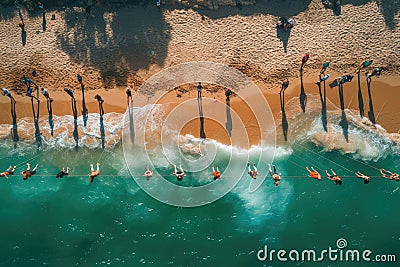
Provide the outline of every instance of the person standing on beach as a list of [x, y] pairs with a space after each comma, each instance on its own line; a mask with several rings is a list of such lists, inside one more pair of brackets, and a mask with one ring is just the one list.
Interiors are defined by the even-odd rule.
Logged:
[[1, 93], [3, 96], [7, 96], [8, 97], [13, 101], [15, 102], [15, 100], [11, 94], [8, 89], [4, 88], [1, 88]]
[[130, 87], [127, 87], [126, 90], [127, 100], [127, 104], [129, 108], [129, 105], [132, 100], [132, 93]]
[[360, 66], [357, 71], [359, 71], [363, 68], [365, 68], [369, 66], [373, 63], [373, 60], [368, 60], [370, 61], [364, 61]]
[[226, 101], [230, 101], [230, 97], [233, 93], [233, 91], [229, 88], [225, 91]]
[[330, 63], [330, 61], [326, 61], [324, 64], [323, 62], [320, 72], [321, 75], [325, 73], [326, 69], [329, 67]]
[[52, 97], [51, 99], [48, 92], [44, 87], [43, 89], [42, 87], [41, 92], [46, 99], [46, 100], [51, 102], [53, 101]]
[[370, 77], [377, 76], [375, 77], [379, 78], [381, 74], [381, 69], [379, 68], [375, 68], [370, 74], [366, 73], [367, 78], [372, 78]]
[[326, 74], [324, 77], [320, 78], [321, 79], [317, 82], [316, 83], [317, 85], [324, 81], [326, 81], [330, 76], [330, 74]]
[[77, 77], [77, 79], [80, 84], [82, 84], [82, 77], [78, 72]]
[[281, 178], [280, 179], [280, 175], [277, 172], [276, 167], [274, 164], [272, 167], [273, 167], [273, 171], [272, 172], [271, 166], [272, 165], [268, 164], [268, 166], [269, 172], [274, 181], [275, 186], [278, 186]]
[[100, 167], [99, 169], [100, 164], [98, 163], [95, 165], [97, 166], [97, 170], [95, 172], [93, 165], [94, 164], [90, 164], [91, 172], [91, 174], [89, 174], [90, 182], [91, 183], [93, 182], [94, 178], [100, 175]]
[[281, 89], [279, 93], [280, 94], [283, 92], [288, 88], [289, 84], [289, 80], [287, 79], [283, 81], [281, 87]]
[[32, 169], [34, 170], [30, 170], [31, 165], [28, 162], [27, 165], [27, 169], [24, 171], [19, 173], [23, 176], [23, 180], [26, 180], [30, 177], [36, 173], [38, 166], [38, 164], [36, 164], [34, 168]]
[[201, 82], [199, 82], [197, 87], [198, 97], [199, 98], [203, 97], [202, 96], [202, 90], [203, 88]]
[[304, 69], [303, 68], [305, 64], [308, 60], [310, 58], [310, 54], [308, 53], [306, 53], [304, 57], [303, 55], [301, 67], [300, 69]]
[[36, 97], [33, 95], [32, 96], [33, 91], [32, 87], [28, 87], [26, 94], [26, 96], [36, 99], [39, 103], [41, 101]]
[[340, 177], [332, 170], [334, 169], [330, 169], [332, 173], [332, 176], [326, 169], [325, 172], [326, 174], [328, 179], [335, 182], [336, 185], [342, 185], [342, 181]]

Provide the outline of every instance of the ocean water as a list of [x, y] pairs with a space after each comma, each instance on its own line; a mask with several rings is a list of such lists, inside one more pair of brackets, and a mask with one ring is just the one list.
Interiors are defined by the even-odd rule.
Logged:
[[[398, 147], [385, 136], [366, 130], [355, 123], [349, 122], [350, 144], [341, 143], [342, 130], [335, 113], [329, 114], [331, 139], [320, 138], [322, 126], [319, 114], [310, 110], [304, 116], [304, 121], [297, 119], [296, 137], [286, 144], [277, 146], [274, 162], [282, 176], [282, 182], [277, 188], [269, 176], [255, 192], [249, 193], [250, 178], [245, 172], [246, 166], [234, 166], [242, 170], [240, 180], [233, 190], [215, 202], [201, 207], [191, 208], [174, 207], [160, 202], [148, 195], [139, 187], [134, 178], [142, 179], [138, 172], [132, 176], [126, 165], [123, 147], [118, 138], [118, 114], [104, 116], [104, 124], [116, 134], [107, 131], [105, 144], [113, 143], [102, 150], [98, 135], [92, 140], [82, 134], [76, 148], [72, 135], [68, 134], [46, 139], [45, 128], [43, 135], [46, 140], [40, 149], [34, 143], [21, 140], [15, 146], [10, 137], [0, 140], [1, 153], [0, 170], [4, 170], [10, 165], [17, 165], [17, 172], [7, 180], [0, 180], [0, 215], [2, 226], [0, 230], [0, 266], [213, 266], [397, 266], [397, 263], [379, 263], [327, 261], [318, 264], [306, 262], [259, 261], [256, 254], [267, 245], [269, 249], [317, 249], [336, 248], [336, 240], [346, 238], [349, 249], [370, 250], [375, 254], [395, 254], [400, 261], [400, 233], [400, 216], [396, 210], [400, 199], [399, 183], [375, 177], [365, 186], [361, 180], [350, 177], [357, 170], [373, 176], [379, 176], [378, 167], [398, 171], [400, 160]], [[343, 186], [338, 186], [326, 179], [318, 181], [306, 177], [305, 166], [315, 166], [319, 172], [332, 168], [343, 177]], [[187, 187], [213, 183], [209, 167], [197, 172], [188, 172], [182, 183]], [[153, 153], [152, 158], [156, 168], [170, 182], [177, 183], [171, 175], [172, 165], [164, 162], [160, 153]], [[230, 155], [226, 152], [227, 146], [215, 142], [216, 149], [213, 161], [223, 172]], [[24, 169], [26, 162], [39, 163], [38, 173], [26, 181], [16, 173]], [[101, 174], [92, 184], [88, 182], [89, 164], [100, 162]], [[54, 178], [60, 167], [71, 167], [71, 174], [61, 179]], [[251, 161], [255, 161], [259, 147], [253, 147], [248, 152]], [[93, 132], [86, 131], [93, 138], [98, 115], [91, 115]], [[242, 157], [247, 160], [247, 153], [232, 153], [233, 160]], [[30, 125], [22, 121], [19, 125], [20, 134]], [[266, 175], [266, 166], [259, 166], [262, 175]], [[67, 116], [54, 119], [60, 121], [73, 119]], [[189, 157], [180, 159], [183, 165], [188, 164]]]

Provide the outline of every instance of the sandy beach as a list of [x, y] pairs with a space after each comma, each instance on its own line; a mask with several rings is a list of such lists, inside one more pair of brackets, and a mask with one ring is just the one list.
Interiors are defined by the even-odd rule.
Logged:
[[[180, 63], [195, 61], [209, 61], [229, 65], [239, 70], [252, 79], [262, 91], [272, 110], [279, 134], [282, 115], [278, 94], [281, 81], [286, 78], [291, 80], [284, 99], [292, 107], [286, 110], [287, 119], [294, 118], [302, 112], [299, 104], [300, 86], [300, 76], [299, 69], [302, 56], [306, 53], [312, 54], [303, 71], [303, 85], [308, 98], [308, 108], [320, 106], [317, 84], [319, 67], [328, 59], [332, 62], [327, 72], [331, 74], [328, 83], [337, 77], [350, 73], [355, 76], [352, 82], [344, 85], [345, 108], [358, 114], [359, 105], [356, 69], [365, 59], [374, 59], [372, 67], [383, 67], [382, 77], [372, 79], [371, 94], [376, 122], [392, 134], [400, 130], [399, 112], [396, 104], [400, 96], [399, 62], [400, 56], [400, 30], [387, 24], [378, 4], [373, 2], [356, 5], [344, 4], [341, 8], [341, 14], [337, 16], [319, 1], [313, 0], [308, 6], [292, 4], [290, 14], [284, 10], [285, 6], [266, 5], [265, 0], [241, 10], [233, 7], [224, 7], [217, 11], [170, 8], [166, 6], [160, 10], [151, 5], [118, 7], [94, 6], [92, 17], [87, 17], [83, 8], [75, 7], [47, 11], [45, 24], [41, 13], [29, 14], [22, 10], [26, 26], [26, 45], [22, 44], [16, 8], [8, 8], [2, 11], [5, 18], [1, 20], [0, 41], [2, 63], [0, 67], [0, 86], [10, 89], [17, 102], [17, 115], [19, 119], [32, 116], [30, 99], [24, 95], [25, 87], [20, 81], [23, 75], [28, 75], [36, 69], [38, 77], [31, 77], [39, 86], [47, 88], [53, 100], [53, 114], [59, 116], [72, 113], [69, 99], [63, 91], [64, 87], [73, 88], [77, 99], [79, 115], [82, 109], [80, 87], [76, 77], [77, 72], [83, 76], [88, 113], [99, 113], [94, 95], [100, 94], [105, 101], [104, 108], [106, 112], [125, 113], [127, 105], [125, 91], [127, 85], [136, 91], [143, 82], [161, 70]], [[259, 132], [250, 130], [257, 123], [251, 114], [259, 112], [235, 96], [231, 99], [231, 108], [246, 122], [250, 143], [256, 145], [259, 141]], [[195, 84], [171, 91], [161, 102], [176, 105], [197, 95]], [[295, 17], [297, 24], [290, 32], [276, 34], [275, 21], [279, 18], [278, 14]], [[214, 138], [224, 143], [229, 143], [229, 138], [223, 130], [206, 119], [205, 125], [209, 138]], [[0, 96], [1, 124], [11, 124], [10, 104], [8, 98]], [[332, 89], [327, 87], [328, 110], [340, 110], [340, 103], [337, 87]], [[225, 101], [224, 89], [211, 86], [204, 88], [203, 96]], [[369, 68], [361, 72], [361, 86], [366, 118], [369, 108], [369, 99], [364, 72], [373, 70]], [[199, 131], [198, 121], [192, 121], [181, 132], [197, 136]], [[48, 115], [43, 95], [40, 114]], [[394, 26], [400, 18], [395, 16]], [[54, 13], [56, 20], [49, 19]], [[292, 128], [289, 124], [289, 135]], [[353, 23], [357, 20], [357, 28]]]

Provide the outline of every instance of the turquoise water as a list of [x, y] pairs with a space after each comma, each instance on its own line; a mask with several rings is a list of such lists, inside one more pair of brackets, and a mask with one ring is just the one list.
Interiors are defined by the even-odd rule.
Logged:
[[[40, 164], [38, 173], [25, 182], [17, 173], [8, 180], [1, 180], [0, 193], [2, 226], [0, 230], [0, 266], [137, 266], [141, 264], [150, 264], [154, 266], [271, 266], [316, 265], [308, 263], [259, 262], [255, 253], [265, 245], [275, 249], [300, 249], [336, 247], [336, 239], [345, 238], [349, 247], [362, 250], [368, 248], [375, 253], [397, 254], [399, 258], [400, 237], [398, 228], [400, 217], [396, 211], [400, 198], [399, 183], [379, 178], [372, 179], [366, 186], [361, 180], [345, 177], [341, 187], [325, 179], [321, 181], [291, 176], [304, 176], [304, 167], [312, 164], [319, 170], [332, 167], [340, 175], [351, 176], [350, 170], [359, 170], [371, 175], [378, 175], [376, 166], [396, 171], [400, 162], [400, 156], [389, 146], [385, 147], [387, 153], [370, 161], [360, 159], [356, 153], [343, 155], [340, 151], [326, 151], [309, 141], [296, 141], [278, 155], [275, 162], [283, 176], [280, 187], [275, 187], [270, 176], [255, 193], [248, 193], [249, 176], [244, 176], [234, 190], [214, 203], [199, 208], [179, 208], [160, 203], [143, 192], [129, 175], [120, 144], [108, 150], [83, 148], [73, 149], [43, 147], [39, 151], [35, 145], [18, 144], [16, 149], [7, 141], [3, 140], [0, 145], [3, 153], [0, 168], [5, 169], [10, 164], [17, 164], [20, 172], [27, 161]], [[91, 185], [88, 181], [89, 163], [101, 162], [101, 175]], [[378, 263], [361, 263], [325, 262], [320, 266], [379, 266]], [[71, 166], [71, 176], [58, 179], [54, 177], [60, 166]], [[187, 180], [199, 178], [188, 173]], [[395, 263], [386, 263], [382, 265], [395, 266]], [[208, 179], [206, 171], [202, 179]]]

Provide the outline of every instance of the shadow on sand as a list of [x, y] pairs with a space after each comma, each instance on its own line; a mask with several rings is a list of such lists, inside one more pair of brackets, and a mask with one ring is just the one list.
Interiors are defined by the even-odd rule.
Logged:
[[19, 140], [17, 125], [17, 121], [16, 106], [16, 101], [12, 99], [11, 100], [11, 107], [12, 123], [12, 127], [11, 131], [12, 137], [14, 144], [15, 149], [17, 144], [17, 143]]
[[322, 93], [321, 83], [317, 83], [319, 89], [319, 93], [321, 102], [321, 119], [323, 127], [326, 133], [327, 131], [328, 133], [327, 122], [327, 114], [326, 95], [326, 84], [324, 80], [323, 92]]
[[367, 84], [369, 100], [369, 106], [368, 117], [370, 121], [374, 124], [376, 124], [376, 119], [375, 117], [373, 104], [371, 90], [370, 85], [372, 80], [370, 79], [372, 78], [367, 78]]
[[48, 121], [49, 123], [51, 136], [53, 136], [54, 130], [53, 116], [52, 111], [52, 100], [51, 102], [48, 98], [47, 102], [48, 116]]
[[307, 95], [306, 95], [303, 83], [303, 70], [301, 67], [300, 72], [300, 78], [301, 84], [300, 97], [299, 95], [300, 101], [300, 105], [303, 112], [304, 113], [305, 113], [307, 100]]
[[40, 113], [39, 115], [40, 106], [40, 102], [41, 101], [37, 100], [37, 109], [35, 112], [34, 101], [33, 103], [33, 98], [31, 98], [31, 104], [34, 120], [35, 133], [35, 137], [36, 143], [38, 147], [41, 147], [42, 143], [41, 132], [40, 133], [39, 123], [39, 119]]
[[231, 113], [230, 102], [230, 98], [228, 95], [226, 98], [226, 120], [227, 120], [225, 125], [226, 127], [226, 129], [230, 137], [232, 136], [232, 122]]
[[363, 117], [364, 117], [364, 104], [362, 91], [361, 87], [360, 76], [360, 71], [359, 69], [357, 73], [358, 79], [358, 101], [360, 116]]
[[105, 146], [105, 132], [104, 125], [103, 114], [104, 116], [103, 101], [99, 102], [99, 106], [100, 122], [100, 127], [101, 141], [101, 145], [104, 150]]
[[71, 98], [72, 110], [73, 111], [74, 123], [73, 137], [75, 142], [75, 148], [77, 149], [79, 145], [78, 127], [77, 122], [77, 111], [76, 102], [75, 98]]
[[202, 98], [200, 97], [197, 98], [198, 103], [198, 107], [200, 122], [200, 137], [201, 139], [205, 139], [206, 138], [206, 134], [204, 130], [204, 118], [202, 108]]
[[347, 143], [349, 141], [348, 138], [348, 123], [346, 115], [344, 109], [344, 99], [343, 88], [343, 84], [339, 83], [338, 86], [340, 102], [341, 110], [341, 120], [339, 124], [341, 126], [343, 133]]
[[82, 99], [82, 114], [84, 126], [85, 127], [87, 126], [88, 114], [88, 112], [85, 101], [84, 85], [81, 83]]
[[287, 141], [288, 126], [288, 122], [286, 116], [285, 110], [284, 95], [284, 90], [280, 95], [280, 102], [282, 114], [282, 128], [284, 136], [285, 141]]

